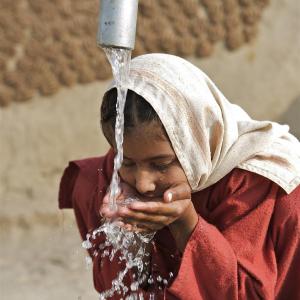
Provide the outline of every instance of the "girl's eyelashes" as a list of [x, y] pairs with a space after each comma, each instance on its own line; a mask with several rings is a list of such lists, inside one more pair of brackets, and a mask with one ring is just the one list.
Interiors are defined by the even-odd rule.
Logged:
[[151, 163], [151, 167], [156, 170], [162, 172], [166, 171], [174, 162], [175, 161], [170, 161], [172, 162], [164, 163]]
[[128, 167], [132, 167], [136, 164], [134, 162], [130, 161], [123, 160], [122, 165], [123, 167], [127, 167], [128, 169]]
[[165, 170], [169, 167], [167, 166], [169, 165], [159, 164], [152, 163], [151, 166], [153, 169], [160, 171], [167, 171]]
[[[163, 172], [167, 170], [176, 160], [176, 159], [168, 162], [159, 163], [157, 162], [150, 162], [149, 167], [154, 170], [157, 171]], [[124, 160], [123, 159], [122, 166], [122, 167], [129, 168], [135, 167], [136, 165], [136, 163], [132, 161]]]

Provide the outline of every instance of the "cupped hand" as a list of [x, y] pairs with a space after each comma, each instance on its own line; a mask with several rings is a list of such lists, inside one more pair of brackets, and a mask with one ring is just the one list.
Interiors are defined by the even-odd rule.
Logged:
[[157, 198], [147, 197], [137, 194], [136, 191], [126, 184], [123, 184], [121, 193], [118, 198], [120, 202], [126, 198], [126, 194], [135, 196], [140, 200], [131, 203], [126, 206], [118, 205], [118, 210], [114, 212], [109, 209], [108, 200], [108, 195], [105, 196], [101, 210], [101, 214], [107, 218], [115, 218], [122, 222], [127, 229], [142, 232], [148, 232], [157, 231], [168, 225], [178, 222], [184, 222], [193, 213], [194, 209], [191, 199], [191, 189], [187, 183], [183, 182], [184, 183], [179, 183], [167, 189], [162, 196]]
[[[110, 198], [110, 193], [109, 188], [108, 190], [102, 201], [102, 204], [99, 211], [101, 216], [107, 219], [119, 219], [119, 217], [118, 210], [115, 210], [111, 208], [110, 203], [109, 196]], [[118, 208], [122, 206], [124, 206], [124, 201], [125, 199], [137, 197], [137, 193], [135, 189], [134, 189], [129, 185], [121, 181], [120, 186], [120, 192], [118, 195], [116, 200]]]

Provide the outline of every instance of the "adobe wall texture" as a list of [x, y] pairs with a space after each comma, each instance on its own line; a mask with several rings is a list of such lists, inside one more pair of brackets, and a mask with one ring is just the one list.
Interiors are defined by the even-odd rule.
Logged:
[[[110, 78], [110, 67], [105, 58], [104, 53], [96, 48], [97, 23], [99, 7], [98, 0], [51, 0], [16, 0], [12, 1], [2, 0], [0, 6], [0, 66], [3, 71], [0, 75], [0, 106], [6, 106], [13, 102], [22, 102], [30, 100], [34, 95], [48, 96], [54, 94], [63, 86], [70, 87], [77, 83], [82, 84]], [[211, 56], [216, 43], [222, 42], [228, 50], [234, 50], [246, 43], [253, 41], [258, 33], [260, 20], [269, 0], [162, 0], [158, 1], [140, 0], [137, 29], [136, 46], [134, 50], [134, 55], [152, 52], [166, 52], [186, 56], [204, 57]]]

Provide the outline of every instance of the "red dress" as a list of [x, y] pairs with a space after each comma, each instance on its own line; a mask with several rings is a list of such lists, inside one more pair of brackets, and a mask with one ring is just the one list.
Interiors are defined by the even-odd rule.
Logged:
[[[289, 196], [279, 186], [268, 179], [254, 173], [239, 169], [235, 169], [215, 184], [192, 195], [192, 200], [199, 216], [199, 221], [190, 237], [182, 257], [178, 252], [175, 242], [167, 227], [156, 233], [151, 261], [153, 274], [157, 273], [167, 277], [170, 271], [175, 275], [168, 286], [156, 291], [156, 299], [210, 300], [261, 299], [300, 300], [300, 185]], [[71, 162], [65, 170], [60, 185], [59, 208], [73, 208], [81, 235], [84, 240], [87, 233], [92, 231], [100, 225], [99, 209], [112, 175], [113, 154], [111, 150], [106, 156]], [[111, 288], [111, 282], [115, 277], [121, 266], [100, 255], [93, 258], [93, 271], [95, 288], [98, 292]], [[141, 290], [147, 300], [149, 295], [148, 290]]]

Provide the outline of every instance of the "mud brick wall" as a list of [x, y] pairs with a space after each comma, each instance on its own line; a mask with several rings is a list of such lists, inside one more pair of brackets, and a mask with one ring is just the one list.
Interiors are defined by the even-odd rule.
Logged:
[[[97, 22], [99, 10], [99, 0], [0, 0], [0, 106], [6, 106], [13, 102], [22, 102], [30, 99], [37, 94], [45, 96], [54, 94], [63, 86], [68, 87], [78, 83], [83, 84], [99, 80], [108, 79], [111, 75], [111, 71], [102, 50], [96, 47]], [[213, 54], [214, 45], [218, 42], [223, 42], [228, 50], [234, 50], [255, 38], [262, 12], [270, 0], [140, 0], [136, 45], [133, 56], [151, 52], [164, 52], [184, 56], [205, 57]]]

